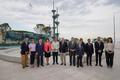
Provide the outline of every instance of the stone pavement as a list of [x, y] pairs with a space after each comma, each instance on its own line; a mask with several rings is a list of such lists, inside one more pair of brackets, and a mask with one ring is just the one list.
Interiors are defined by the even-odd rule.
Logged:
[[72, 67], [74, 66], [70, 67], [69, 65], [68, 58], [67, 56], [67, 66], [56, 65], [52, 65], [52, 64], [48, 66], [42, 67], [37, 68], [37, 67], [32, 68], [28, 67], [29, 68], [22, 69], [21, 65], [17, 63], [5, 62], [7, 61], [0, 60], [0, 80], [120, 80], [120, 60], [119, 49], [116, 49], [114, 62], [114, 67], [112, 69], [108, 69], [106, 66], [105, 62], [105, 58], [102, 62], [103, 63], [103, 67], [102, 68], [98, 66], [99, 67], [95, 67], [94, 64], [95, 64], [94, 62], [92, 67], [87, 67], [85, 63], [84, 62], [84, 67], [82, 68]]

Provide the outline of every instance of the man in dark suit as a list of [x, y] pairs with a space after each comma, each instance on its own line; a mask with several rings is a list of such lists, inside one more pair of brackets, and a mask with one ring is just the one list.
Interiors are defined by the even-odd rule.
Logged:
[[98, 60], [99, 62], [99, 66], [103, 67], [101, 66], [103, 66], [101, 63], [101, 59], [104, 47], [104, 43], [100, 40], [100, 37], [98, 37], [96, 42], [95, 43], [95, 47], [96, 59], [96, 66], [98, 66]]
[[60, 43], [60, 47], [59, 48], [61, 60], [61, 65], [63, 65], [63, 63], [66, 67], [66, 53], [68, 50], [67, 51], [68, 47], [67, 43], [64, 39], [63, 37], [62, 40]]
[[[80, 38], [81, 44], [82, 45], [84, 49], [84, 53], [85, 53], [86, 49], [85, 42], [84, 43], [83, 38]], [[83, 55], [84, 55], [85, 54], [83, 54]]]
[[84, 48], [82, 44], [82, 41], [81, 38], [76, 47], [77, 59], [77, 67], [80, 67], [78, 66], [83, 67], [82, 58], [84, 54]]
[[92, 66], [92, 55], [94, 52], [93, 44], [92, 44], [90, 39], [88, 39], [88, 43], [86, 45], [86, 50], [87, 58], [86, 56], [87, 66], [91, 65], [89, 66]]
[[75, 58], [76, 52], [75, 53], [76, 45], [76, 44], [73, 37], [72, 37], [70, 42], [69, 43], [69, 52], [70, 62], [70, 66], [73, 66], [71, 65], [75, 66], [76, 61], [75, 63], [76, 60]]
[[37, 58], [37, 66], [38, 68], [40, 63], [41, 66], [44, 66], [43, 59], [44, 61], [43, 57], [44, 49], [44, 44], [41, 37], [36, 45]]
[[22, 66], [23, 68], [28, 67], [28, 59], [29, 49], [28, 45], [29, 45], [27, 36], [23, 41], [21, 45], [21, 60]]

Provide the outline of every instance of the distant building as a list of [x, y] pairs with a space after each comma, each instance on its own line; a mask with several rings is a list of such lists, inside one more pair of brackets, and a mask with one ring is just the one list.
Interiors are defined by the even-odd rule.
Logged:
[[39, 37], [40, 39], [40, 37], [44, 39], [48, 36], [46, 35], [33, 33], [33, 32], [24, 31], [20, 31], [10, 30], [12, 31], [8, 31], [6, 34], [6, 42], [7, 44], [14, 43], [19, 43], [17, 44], [21, 43], [22, 40], [26, 37], [30, 38], [28, 39], [34, 38], [36, 42], [38, 39]]
[[46, 32], [43, 30], [47, 27], [43, 27], [45, 26], [41, 24], [37, 25], [39, 29], [39, 33], [40, 31], [39, 35], [38, 33], [35, 33], [27, 31], [23, 31], [11, 30], [11, 28], [8, 23], [3, 23], [5, 24], [1, 24], [0, 27], [0, 44], [20, 44], [22, 40], [26, 37], [30, 38], [34, 38], [36, 42], [40, 36], [44, 41], [47, 37], [49, 37], [48, 33], [47, 35]]

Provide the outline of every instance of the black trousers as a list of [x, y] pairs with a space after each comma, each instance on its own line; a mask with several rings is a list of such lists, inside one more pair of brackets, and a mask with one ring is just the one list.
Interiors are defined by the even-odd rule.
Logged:
[[95, 57], [96, 55], [96, 64], [97, 66], [99, 61], [99, 65], [101, 65], [102, 55], [102, 51], [101, 53], [97, 52], [96, 53]]
[[106, 57], [106, 63], [108, 67], [113, 67], [113, 65], [114, 53], [111, 53], [111, 54], [107, 52], [105, 53]]
[[39, 65], [43, 66], [43, 55], [39, 55], [38, 53], [37, 58], [37, 65], [39, 68]]
[[57, 65], [58, 63], [58, 52], [52, 52], [53, 56], [53, 64], [55, 64], [55, 61]]
[[35, 60], [35, 56], [36, 54], [35, 53], [37, 52], [31, 52], [30, 57], [30, 64], [33, 65]]
[[69, 60], [70, 58], [69, 62], [70, 60], [70, 65], [74, 65], [75, 66], [76, 65], [76, 61], [75, 54], [76, 56], [75, 51], [69, 51]]
[[92, 65], [92, 54], [91, 53], [87, 53], [87, 56], [86, 59], [88, 67], [90, 65]]
[[83, 56], [81, 55], [77, 55], [77, 67], [82, 66], [83, 66], [82, 59]]

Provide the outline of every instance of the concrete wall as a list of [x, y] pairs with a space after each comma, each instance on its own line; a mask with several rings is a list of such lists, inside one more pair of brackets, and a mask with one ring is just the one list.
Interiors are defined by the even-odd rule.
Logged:
[[15, 44], [18, 44], [19, 42], [20, 41], [16, 41], [6, 40], [6, 44], [13, 44], [11, 43]]

